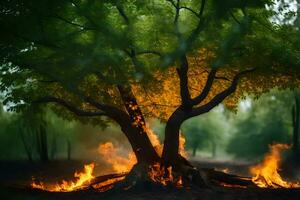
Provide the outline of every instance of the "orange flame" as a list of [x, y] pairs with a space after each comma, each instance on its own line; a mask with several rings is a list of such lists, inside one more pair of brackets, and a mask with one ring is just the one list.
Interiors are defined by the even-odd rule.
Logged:
[[187, 158], [188, 156], [188, 154], [185, 149], [185, 143], [186, 141], [184, 136], [180, 131], [179, 138], [179, 153], [182, 157]]
[[157, 135], [153, 132], [151, 128], [150, 128], [146, 125], [143, 126], [143, 127], [149, 138], [151, 142], [151, 143], [155, 149], [159, 156], [160, 155], [161, 157], [163, 149], [163, 145], [160, 142]]
[[114, 146], [111, 142], [105, 142], [107, 143], [100, 144], [98, 150], [99, 153], [106, 162], [112, 165], [112, 167], [113, 171], [119, 173], [126, 172], [130, 171], [133, 166], [137, 161], [135, 156], [133, 152], [131, 152], [126, 156], [121, 156], [121, 150], [115, 147]]
[[166, 170], [163, 166], [162, 168], [159, 163], [156, 163], [150, 166], [149, 167], [148, 175], [149, 177], [152, 181], [162, 185], [165, 186], [169, 184], [172, 184], [178, 188], [183, 186], [183, 184], [182, 177], [180, 176], [176, 177], [174, 176], [172, 171], [172, 167], [168, 167]]
[[296, 182], [292, 182], [284, 181], [278, 172], [280, 163], [281, 161], [281, 157], [280, 153], [283, 149], [287, 149], [291, 147], [290, 146], [286, 144], [276, 144], [268, 146], [270, 149], [270, 153], [269, 153], [265, 156], [263, 161], [259, 164], [250, 168], [250, 171], [252, 175], [253, 175], [252, 180], [257, 186], [265, 188], [267, 187], [276, 188], [298, 188], [300, 187], [300, 183]]
[[62, 183], [53, 184], [49, 184], [47, 185], [42, 182], [37, 182], [33, 181], [31, 184], [31, 187], [34, 188], [48, 191], [53, 192], [68, 192], [84, 188], [94, 177], [93, 174], [94, 167], [94, 163], [90, 163], [92, 164], [86, 165], [84, 167], [84, 171], [82, 172], [75, 172], [74, 177], [78, 180], [74, 181], [67, 181], [63, 180]]

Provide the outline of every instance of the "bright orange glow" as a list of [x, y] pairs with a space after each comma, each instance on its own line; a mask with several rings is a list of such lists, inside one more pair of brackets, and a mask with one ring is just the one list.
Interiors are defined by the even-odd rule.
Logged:
[[291, 147], [290, 146], [285, 144], [273, 144], [275, 145], [270, 145], [270, 152], [266, 155], [261, 163], [257, 165], [250, 168], [250, 171], [253, 176], [252, 180], [257, 186], [265, 188], [267, 187], [276, 188], [298, 188], [300, 187], [300, 183], [296, 182], [292, 182], [284, 181], [278, 172], [279, 171], [279, 167], [281, 160], [281, 156], [280, 154], [283, 149], [287, 149]]
[[103, 182], [93, 185], [93, 189], [94, 188], [101, 192], [104, 192], [113, 188], [114, 187], [114, 183], [118, 182], [125, 179], [125, 176], [124, 176], [122, 177], [121, 177], [109, 179]]
[[184, 136], [180, 131], [179, 140], [179, 153], [182, 157], [187, 158], [188, 156], [188, 154], [185, 149], [185, 141], [186, 141]]
[[152, 181], [162, 185], [165, 186], [169, 184], [173, 184], [178, 188], [183, 186], [182, 176], [175, 177], [173, 176], [172, 167], [169, 167], [166, 169], [159, 164], [160, 163], [155, 163], [149, 167], [148, 175], [149, 177]]
[[107, 163], [111, 164], [112, 168], [113, 171], [117, 173], [127, 172], [130, 171], [134, 164], [136, 164], [137, 161], [135, 156], [133, 152], [131, 152], [126, 156], [121, 156], [121, 150], [115, 147], [114, 146], [111, 142], [105, 142], [107, 143], [100, 144], [98, 148], [98, 151], [101, 156]]
[[144, 129], [148, 136], [151, 142], [151, 143], [155, 149], [159, 156], [160, 155], [161, 157], [163, 149], [163, 145], [160, 142], [157, 135], [152, 131], [152, 129], [145, 125], [144, 128]]
[[237, 188], [247, 188], [247, 186], [238, 185], [225, 183], [220, 183], [220, 185], [224, 187], [227, 187], [234, 188], [232, 187]]
[[62, 183], [52, 184], [45, 184], [42, 182], [37, 182], [33, 181], [31, 184], [31, 187], [34, 188], [48, 191], [53, 192], [68, 192], [77, 190], [86, 187], [89, 182], [94, 178], [93, 173], [94, 167], [94, 163], [90, 163], [92, 164], [86, 165], [84, 167], [84, 171], [82, 172], [75, 172], [74, 176], [76, 180], [74, 181], [67, 181], [63, 180]]

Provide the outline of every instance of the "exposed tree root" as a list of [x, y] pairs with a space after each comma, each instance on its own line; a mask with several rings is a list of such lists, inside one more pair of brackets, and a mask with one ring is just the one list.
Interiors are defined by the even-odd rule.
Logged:
[[[181, 185], [174, 181], [165, 182], [161, 183], [153, 180], [149, 178], [148, 171], [149, 166], [141, 165], [136, 164], [129, 173], [117, 174], [113, 174], [97, 177], [92, 181], [91, 186], [93, 188], [100, 191], [106, 191], [111, 189], [116, 190], [121, 189], [126, 190], [139, 187], [146, 189], [149, 189], [163, 187], [173, 188], [190, 187], [208, 188], [219, 187], [236, 187], [240, 188], [257, 187], [251, 180], [250, 178], [229, 174], [211, 169], [204, 168], [198, 169], [189, 164], [188, 165], [184, 164], [185, 165], [177, 166], [172, 172], [173, 180], [178, 180], [179, 176], [181, 179]], [[118, 180], [109, 184], [104, 184], [107, 180], [114, 180]], [[103, 183], [102, 187], [94, 187], [97, 185], [101, 185]]]

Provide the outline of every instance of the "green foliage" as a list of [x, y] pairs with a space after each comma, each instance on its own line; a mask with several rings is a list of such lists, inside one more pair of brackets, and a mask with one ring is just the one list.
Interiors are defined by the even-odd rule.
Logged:
[[[173, 67], [183, 55], [195, 55], [201, 47], [216, 57], [209, 62], [209, 67], [226, 68], [233, 68], [240, 71], [246, 68], [258, 68], [250, 86], [242, 88], [253, 93], [266, 92], [274, 86], [273, 82], [262, 78], [266, 77], [272, 79], [271, 75], [286, 76], [287, 82], [277, 81], [277, 86], [283, 88], [298, 86], [300, 63], [299, 50], [300, 42], [298, 24], [275, 24], [269, 19], [280, 15], [284, 10], [276, 12], [266, 8], [266, 4], [270, 6], [278, 1], [264, 0], [232, 0], [228, 1], [216, 0], [211, 1], [185, 0], [180, 1], [174, 0], [153, 0], [141, 1], [127, 0], [123, 1], [115, 0], [106, 0], [100, 1], [85, 0], [2, 0], [0, 4], [0, 22], [1, 26], [0, 39], [0, 68], [1, 78], [0, 89], [5, 95], [4, 104], [9, 106], [12, 111], [20, 111], [26, 109], [27, 105], [44, 96], [54, 96], [72, 103], [77, 108], [98, 111], [95, 107], [86, 102], [86, 96], [98, 102], [124, 109], [116, 85], [138, 84], [156, 88], [157, 83], [153, 80], [157, 71], [163, 71], [167, 68]], [[75, 116], [57, 106], [52, 106], [55, 112], [66, 119], [76, 119], [83, 122], [97, 124], [104, 127], [111, 121], [105, 117], [83, 118]], [[257, 83], [256, 78], [262, 81]]]
[[232, 131], [232, 135], [227, 148], [228, 153], [235, 155], [238, 158], [246, 159], [247, 158], [257, 158], [264, 155], [269, 150], [268, 145], [275, 143], [291, 143], [291, 109], [293, 98], [290, 92], [286, 91], [281, 92], [274, 92], [264, 95], [257, 100], [254, 101], [252, 106], [249, 110], [239, 113], [239, 115], [235, 117], [235, 127]]

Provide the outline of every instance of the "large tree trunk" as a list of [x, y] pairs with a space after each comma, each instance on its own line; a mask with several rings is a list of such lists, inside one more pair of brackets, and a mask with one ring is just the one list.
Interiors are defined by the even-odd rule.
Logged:
[[[127, 113], [116, 112], [112, 118], [114, 118], [116, 122], [120, 125], [122, 131], [124, 132], [128, 139], [136, 156], [138, 163], [147, 165], [152, 164], [156, 162], [160, 162], [160, 158], [154, 148], [147, 134], [146, 123], [142, 113], [134, 96], [130, 88], [125, 88], [121, 86], [118, 86], [119, 91], [125, 107]], [[109, 111], [113, 113], [113, 110]]]
[[155, 163], [160, 161], [160, 159], [158, 155], [145, 132], [141, 132], [138, 128], [134, 127], [128, 119], [124, 119], [121, 123], [119, 123], [121, 126], [121, 130], [124, 132], [128, 139], [136, 156], [138, 163], [143, 164], [147, 164], [147, 165]]
[[180, 128], [183, 122], [185, 121], [186, 117], [184, 110], [180, 108], [178, 108], [171, 116], [168, 120], [166, 126], [165, 131], [165, 135], [164, 146], [162, 156], [162, 162], [165, 167], [173, 166], [174, 167], [178, 166], [181, 164], [182, 158], [179, 153], [179, 140]]

